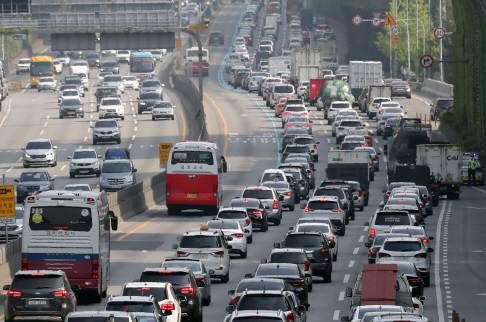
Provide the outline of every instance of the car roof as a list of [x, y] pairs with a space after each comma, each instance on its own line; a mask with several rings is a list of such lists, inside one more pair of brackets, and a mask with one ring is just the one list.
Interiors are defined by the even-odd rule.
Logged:
[[151, 302], [153, 301], [153, 297], [151, 296], [115, 296], [111, 295], [108, 301], [109, 302], [122, 302], [126, 301], [137, 302]]
[[[171, 267], [170, 270], [170, 272], [186, 272], [188, 273], [192, 271], [189, 268], [185, 267]], [[158, 267], [154, 268], [148, 267], [144, 269], [143, 272], [168, 272], [162, 267]]]
[[130, 164], [132, 163], [130, 159], [108, 159], [103, 162], [103, 164], [108, 163], [130, 163]]
[[301, 248], [274, 248], [273, 250], [272, 248], [271, 254], [278, 253], [305, 253], [305, 250]]
[[408, 237], [403, 236], [405, 237], [389, 237], [384, 241], [387, 242], [396, 242], [398, 241], [413, 242], [411, 241], [415, 242], [419, 241], [420, 243], [420, 238], [416, 237], [406, 236]]
[[312, 201], [319, 201], [323, 200], [323, 197], [325, 197], [325, 200], [328, 201], [337, 201], [340, 199], [336, 196], [321, 196], [317, 197], [313, 197], [309, 198], [309, 202]]
[[74, 152], [79, 151], [92, 151], [96, 152], [96, 150], [92, 148], [79, 148], [75, 150], [74, 151]]
[[51, 140], [50, 139], [46, 139], [40, 138], [38, 139], [33, 139], [28, 141], [28, 143], [33, 142], [51, 142]]
[[218, 213], [220, 213], [224, 211], [228, 211], [233, 210], [244, 212], [245, 214], [247, 213], [247, 209], [242, 207], [224, 207], [220, 208]]
[[244, 190], [256, 190], [254, 189], [261, 190], [273, 190], [273, 188], [272, 187], [260, 186], [246, 186]]
[[[199, 228], [193, 228], [195, 229], [190, 229], [186, 231], [183, 235], [184, 236], [197, 236], [201, 235], [208, 236], [218, 236], [223, 235], [223, 234], [220, 229], [212, 229], [210, 228], [206, 230], [202, 230]], [[245, 210], [245, 214], [246, 212], [246, 208]]]

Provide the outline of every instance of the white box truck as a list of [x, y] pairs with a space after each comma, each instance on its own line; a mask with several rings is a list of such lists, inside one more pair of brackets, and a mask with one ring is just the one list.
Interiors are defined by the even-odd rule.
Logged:
[[378, 111], [379, 106], [378, 105], [380, 104], [372, 104], [373, 99], [376, 98], [384, 97], [384, 98], [388, 97], [392, 100], [393, 100], [393, 96], [392, 87], [387, 85], [369, 85], [368, 87], [368, 91], [365, 110], [362, 112], [366, 112], [370, 117], [370, 119], [375, 116]]
[[433, 175], [439, 185], [439, 195], [446, 195], [448, 199], [458, 199], [461, 193], [460, 188], [463, 178], [463, 170], [462, 165], [463, 157], [462, 146], [450, 144], [426, 144], [422, 145], [417, 145], [417, 157], [416, 164], [429, 166], [431, 175]]
[[[321, 70], [322, 55], [320, 51], [314, 48], [298, 48], [292, 50], [291, 55], [291, 80], [292, 84], [296, 84], [297, 87], [301, 81], [308, 81], [312, 78], [319, 78]], [[309, 77], [315, 74], [316, 69], [319, 72], [313, 77]]]
[[337, 62], [338, 58], [337, 57], [338, 53], [337, 42], [336, 40], [328, 40], [324, 38], [320, 38], [315, 40], [315, 48], [319, 50], [321, 53], [323, 58], [324, 57], [330, 57], [333, 62]]
[[354, 106], [358, 106], [358, 98], [362, 91], [364, 89], [371, 85], [382, 85], [382, 62], [378, 61], [349, 61], [349, 75], [348, 82], [350, 86], [352, 94], [355, 98]]
[[273, 57], [269, 58], [268, 71], [271, 75], [276, 76], [278, 72], [289, 72], [290, 74], [290, 69], [291, 61], [290, 57], [286, 56], [280, 56], [278, 57]]
[[265, 17], [265, 28], [270, 28], [275, 29], [278, 33], [278, 20], [277, 16], [272, 15], [268, 15], [266, 16]]

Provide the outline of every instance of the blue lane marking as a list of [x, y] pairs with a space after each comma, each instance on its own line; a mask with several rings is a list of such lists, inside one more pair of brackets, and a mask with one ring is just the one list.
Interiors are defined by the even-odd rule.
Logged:
[[[266, 109], [261, 102], [260, 102], [247, 92], [241, 90], [235, 89], [229, 86], [225, 82], [223, 76], [223, 71], [225, 70], [226, 62], [227, 57], [232, 53], [232, 46], [230, 47], [222, 62], [218, 71], [218, 80], [221, 85], [226, 89], [231, 90], [238, 93], [243, 93], [254, 101], [267, 116], [272, 123], [273, 129], [274, 127], [275, 136], [277, 144], [277, 163], [276, 168], [278, 168], [280, 161], [280, 152], [279, 154], [280, 146], [279, 137], [277, 127], [275, 121], [276, 121], [275, 117], [270, 114]], [[231, 42], [231, 46], [237, 36], [238, 30], [238, 26], [241, 22], [244, 16], [243, 12], [238, 21], [235, 31], [234, 35]]]

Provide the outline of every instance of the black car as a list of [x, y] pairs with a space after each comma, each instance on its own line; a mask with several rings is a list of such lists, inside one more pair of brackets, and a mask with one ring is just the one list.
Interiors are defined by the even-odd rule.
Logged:
[[138, 114], [140, 114], [145, 111], [150, 111], [154, 108], [153, 107], [157, 101], [160, 101], [160, 94], [156, 92], [151, 92], [147, 93], [141, 93], [139, 98], [137, 99], [139, 100], [138, 105]]
[[435, 120], [438, 118], [439, 114], [445, 111], [451, 110], [453, 107], [453, 98], [438, 98], [437, 100], [436, 98], [432, 104], [430, 104], [430, 120]]
[[224, 45], [224, 35], [222, 32], [218, 31], [214, 32], [211, 32], [211, 33], [209, 37], [209, 45], [219, 44], [220, 45]]
[[173, 286], [177, 296], [181, 300], [180, 302], [183, 315], [189, 318], [190, 322], [197, 322], [202, 321], [202, 316], [203, 312], [202, 305], [202, 295], [198, 287], [196, 279], [192, 271], [187, 268], [180, 268], [172, 267], [168, 270], [161, 270], [161, 268], [147, 268], [142, 272], [139, 282], [170, 282]]
[[303, 44], [308, 44], [310, 45], [311, 38], [310, 31], [303, 31], [302, 34], [303, 40]]
[[285, 263], [267, 263], [259, 265], [254, 274], [246, 274], [244, 278], [270, 278], [281, 279], [293, 287], [292, 291], [296, 294], [299, 299], [304, 305], [309, 303], [308, 298], [308, 287], [305, 275], [300, 269], [297, 264]]
[[8, 291], [4, 307], [5, 313], [5, 322], [12, 322], [16, 318], [20, 317], [25, 320], [35, 320], [36, 316], [40, 320], [47, 320], [56, 315], [62, 322], [70, 312], [74, 312], [76, 308], [76, 299], [73, 289], [79, 289], [79, 284], [72, 288], [66, 275], [63, 271], [59, 270], [55, 271], [47, 270], [38, 270], [30, 271], [18, 271], [12, 280], [12, 284], [3, 286], [3, 290]]
[[100, 58], [101, 60], [100, 54], [96, 53], [88, 53], [84, 55], [85, 60], [88, 62], [89, 67], [99, 67], [100, 65]]
[[111, 72], [114, 74], [119, 74], [119, 67], [116, 61], [106, 61], [102, 63], [100, 69], [101, 72]]
[[270, 291], [275, 290], [287, 290], [292, 291], [293, 287], [282, 279], [272, 278], [246, 278], [241, 280], [235, 290], [229, 290], [227, 294], [231, 297], [229, 305], [237, 306], [239, 299], [244, 291], [261, 291], [266, 290]]
[[259, 199], [251, 198], [239, 198], [231, 200], [229, 207], [234, 207], [245, 208], [252, 222], [252, 228], [259, 228], [261, 232], [266, 232], [268, 229], [268, 218], [267, 211], [268, 207], [265, 207]]
[[393, 132], [394, 133], [398, 123], [399, 123], [400, 119], [401, 118], [389, 118], [391, 119], [387, 119], [385, 123], [383, 128], [382, 137], [385, 140], [389, 138], [387, 137], [393, 136]]
[[83, 103], [78, 99], [66, 99], [61, 102], [59, 109], [59, 118], [62, 119], [65, 117], [75, 117], [79, 116], [84, 119], [84, 110]]
[[335, 242], [333, 241], [329, 242], [324, 234], [316, 232], [291, 232], [286, 235], [282, 243], [275, 243], [274, 248], [300, 248], [305, 250], [309, 259], [310, 259], [313, 276], [319, 276], [323, 278], [325, 283], [331, 283], [332, 265], [332, 253], [331, 248], [334, 248]]

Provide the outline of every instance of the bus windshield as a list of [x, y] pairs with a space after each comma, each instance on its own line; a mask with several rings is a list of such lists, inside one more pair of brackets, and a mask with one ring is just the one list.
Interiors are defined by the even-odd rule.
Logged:
[[151, 57], [132, 57], [131, 59], [130, 68], [131, 72], [153, 72], [154, 70], [153, 58]]
[[31, 63], [31, 76], [51, 76], [54, 74], [53, 71], [53, 63], [49, 61], [44, 61], [42, 62], [35, 62]]
[[87, 232], [91, 230], [92, 224], [91, 209], [84, 207], [51, 206], [47, 206], [43, 207], [33, 207], [30, 209], [29, 220], [29, 228], [34, 231], [43, 230], [83, 231]]

